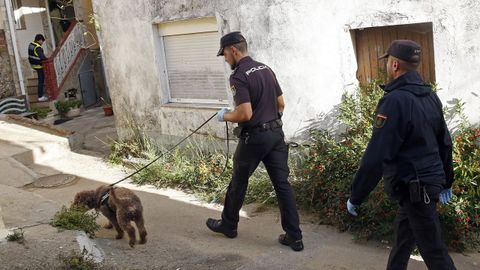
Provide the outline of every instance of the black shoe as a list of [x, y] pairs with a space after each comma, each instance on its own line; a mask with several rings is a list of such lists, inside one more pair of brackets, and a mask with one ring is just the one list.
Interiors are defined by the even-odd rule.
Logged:
[[281, 234], [278, 239], [279, 243], [283, 244], [284, 245], [289, 246], [295, 251], [301, 251], [305, 248], [301, 239], [297, 240], [296, 240], [292, 238], [287, 234]]
[[206, 220], [206, 223], [207, 227], [214, 232], [221, 233], [228, 237], [229, 238], [235, 238], [237, 235], [237, 230], [228, 228], [223, 224], [222, 225], [222, 220], [218, 220], [210, 218]]

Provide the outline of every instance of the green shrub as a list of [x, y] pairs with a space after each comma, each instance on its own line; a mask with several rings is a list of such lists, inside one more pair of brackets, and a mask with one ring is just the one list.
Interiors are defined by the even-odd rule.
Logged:
[[74, 208], [76, 207], [69, 208], [64, 206], [55, 214], [51, 224], [52, 226], [57, 227], [68, 230], [81, 230], [88, 234], [92, 239], [95, 235], [95, 232], [101, 227], [95, 222], [99, 214], [98, 212], [91, 213], [87, 212], [89, 210], [85, 208]]
[[312, 144], [306, 157], [297, 172], [297, 177], [304, 179], [294, 184], [297, 194], [305, 194], [297, 197], [299, 204], [318, 213], [322, 223], [337, 226], [341, 231], [349, 230], [355, 233], [357, 237], [364, 239], [391, 239], [391, 222], [395, 215], [397, 206], [389, 200], [388, 196], [383, 191], [383, 183], [380, 183], [360, 209], [361, 213], [358, 218], [351, 218], [346, 211], [346, 202], [350, 194], [350, 186], [364, 150], [370, 138], [376, 106], [384, 91], [378, 87], [379, 81], [374, 81], [352, 94], [344, 93], [338, 117], [345, 130], [339, 134], [334, 135], [335, 130], [311, 130], [311, 137]]
[[73, 108], [78, 108], [82, 105], [82, 101], [78, 100], [60, 100], [55, 102], [55, 107], [60, 114], [65, 114]]
[[29, 111], [32, 112], [36, 112], [38, 117], [41, 119], [45, 118], [47, 117], [49, 112], [51, 112], [51, 109], [47, 107], [34, 107], [32, 106]]
[[16, 242], [22, 244], [25, 242], [24, 233], [22, 229], [16, 229], [12, 232], [14, 233], [9, 234], [6, 236], [6, 240], [10, 242]]
[[60, 269], [71, 270], [91, 270], [110, 269], [105, 267], [100, 263], [95, 262], [94, 258], [88, 254], [88, 251], [84, 248], [81, 253], [75, 250], [71, 250], [69, 254], [64, 254], [62, 253], [57, 256], [61, 264], [58, 266]]
[[453, 203], [440, 207], [440, 218], [443, 224], [446, 239], [452, 248], [459, 250], [472, 249], [480, 246], [480, 128], [471, 126], [465, 121], [466, 117], [463, 114], [463, 103], [457, 103], [456, 106], [462, 120], [454, 137], [453, 142], [453, 149], [454, 153], [453, 158], [455, 178], [453, 189], [456, 196]]
[[[152, 184], [159, 188], [176, 188], [195, 193], [207, 201], [221, 201], [224, 196], [232, 174], [232, 161], [230, 158], [225, 168], [225, 154], [218, 152], [210, 153], [201, 149], [197, 146], [190, 145], [184, 148], [178, 148], [172, 152], [167, 154], [156, 162], [132, 178], [136, 184]], [[269, 201], [273, 188], [264, 169], [260, 168], [251, 177], [249, 183], [249, 187], [245, 201], [247, 203], [257, 201]]]

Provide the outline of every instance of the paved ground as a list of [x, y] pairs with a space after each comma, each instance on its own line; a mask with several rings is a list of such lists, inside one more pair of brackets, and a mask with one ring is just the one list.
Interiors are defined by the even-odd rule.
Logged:
[[[276, 239], [281, 230], [278, 211], [273, 209], [258, 213], [253, 212], [254, 207], [247, 207], [240, 224], [238, 239], [229, 239], [210, 233], [204, 224], [207, 217], [219, 217], [220, 206], [199, 203], [189, 195], [169, 190], [159, 190], [149, 187], [137, 187], [125, 184], [136, 192], [144, 204], [148, 243], [131, 249], [125, 239], [115, 240], [113, 230], [101, 229], [89, 244], [89, 250], [95, 250], [109, 267], [115, 269], [268, 269], [385, 269], [389, 248], [377, 243], [360, 244], [354, 243], [351, 235], [337, 232], [331, 228], [309, 223], [302, 224], [306, 249], [302, 252], [296, 253], [277, 243]], [[0, 180], [0, 235], [15, 227], [24, 227], [26, 244], [7, 242], [1, 237], [0, 242], [0, 269], [55, 269], [58, 265], [58, 255], [81, 249], [79, 243], [85, 244], [87, 240], [81, 237], [80, 232], [68, 231], [59, 232], [47, 224], [57, 210], [63, 205], [69, 205], [75, 193], [81, 190], [93, 189], [102, 183], [111, 183], [125, 175], [121, 168], [109, 166], [96, 154], [88, 155], [70, 152], [67, 139], [6, 122], [0, 120], [0, 167], [3, 176]], [[80, 145], [87, 147], [101, 142], [94, 140], [98, 137], [111, 138], [112, 118], [106, 119], [94, 111], [74, 120], [64, 123], [63, 127], [84, 134]], [[454, 253], [453, 257], [458, 269], [480, 269], [480, 253], [463, 255]], [[41, 178], [61, 174], [73, 182], [52, 188], [38, 188], [33, 185]], [[411, 259], [409, 270], [426, 269], [423, 262]], [[82, 121], [93, 121], [97, 124], [87, 124]], [[98, 149], [93, 146], [85, 153]], [[104, 218], [99, 218], [98, 223], [106, 222]], [[76, 176], [74, 181], [68, 175]], [[304, 221], [307, 215], [302, 215]]]

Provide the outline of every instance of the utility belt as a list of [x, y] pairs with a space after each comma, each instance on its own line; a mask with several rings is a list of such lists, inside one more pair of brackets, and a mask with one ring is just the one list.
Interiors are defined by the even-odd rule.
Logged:
[[233, 132], [235, 136], [239, 138], [247, 136], [249, 136], [249, 134], [271, 130], [282, 127], [283, 123], [280, 118], [275, 120], [265, 123], [261, 124], [250, 127], [238, 127], [234, 128]]

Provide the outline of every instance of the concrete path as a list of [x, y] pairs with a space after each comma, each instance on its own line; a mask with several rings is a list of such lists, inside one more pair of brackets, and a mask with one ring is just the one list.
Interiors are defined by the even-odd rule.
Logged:
[[[22, 245], [0, 240], [0, 269], [55, 269], [59, 254], [66, 254], [73, 249], [80, 250], [85, 246], [96, 254], [96, 258], [114, 269], [300, 269], [385, 269], [389, 248], [377, 243], [359, 244], [353, 242], [350, 234], [338, 233], [335, 229], [306, 222], [302, 224], [304, 235], [305, 251], [297, 253], [277, 243], [277, 236], [282, 232], [277, 208], [255, 213], [255, 207], [246, 207], [239, 228], [239, 236], [235, 239], [229, 239], [213, 233], [206, 228], [205, 221], [208, 217], [220, 217], [221, 206], [200, 203], [190, 195], [171, 190], [158, 190], [152, 187], [137, 187], [127, 183], [122, 185], [133, 189], [142, 200], [148, 237], [147, 245], [137, 245], [133, 250], [129, 247], [126, 239], [116, 240], [114, 230], [101, 229], [93, 240], [84, 237], [80, 232], [68, 231], [61, 232], [47, 224], [57, 210], [63, 205], [69, 205], [77, 191], [97, 188], [101, 183], [112, 183], [127, 174], [121, 168], [108, 165], [101, 158], [70, 152], [67, 138], [55, 136], [0, 120], [0, 166], [2, 174], [0, 178], [0, 236], [10, 229], [24, 227], [26, 243]], [[39, 188], [30, 183], [40, 178], [61, 174], [77, 176], [73, 182], [53, 188]], [[465, 255], [453, 253], [452, 257], [459, 269], [480, 269], [480, 254], [476, 253]], [[426, 269], [422, 261], [411, 259], [409, 269], [415, 270]], [[94, 124], [90, 130], [91, 134], [95, 132]], [[102, 223], [106, 220], [101, 217], [97, 222]], [[302, 215], [304, 221], [308, 219], [306, 215]]]

